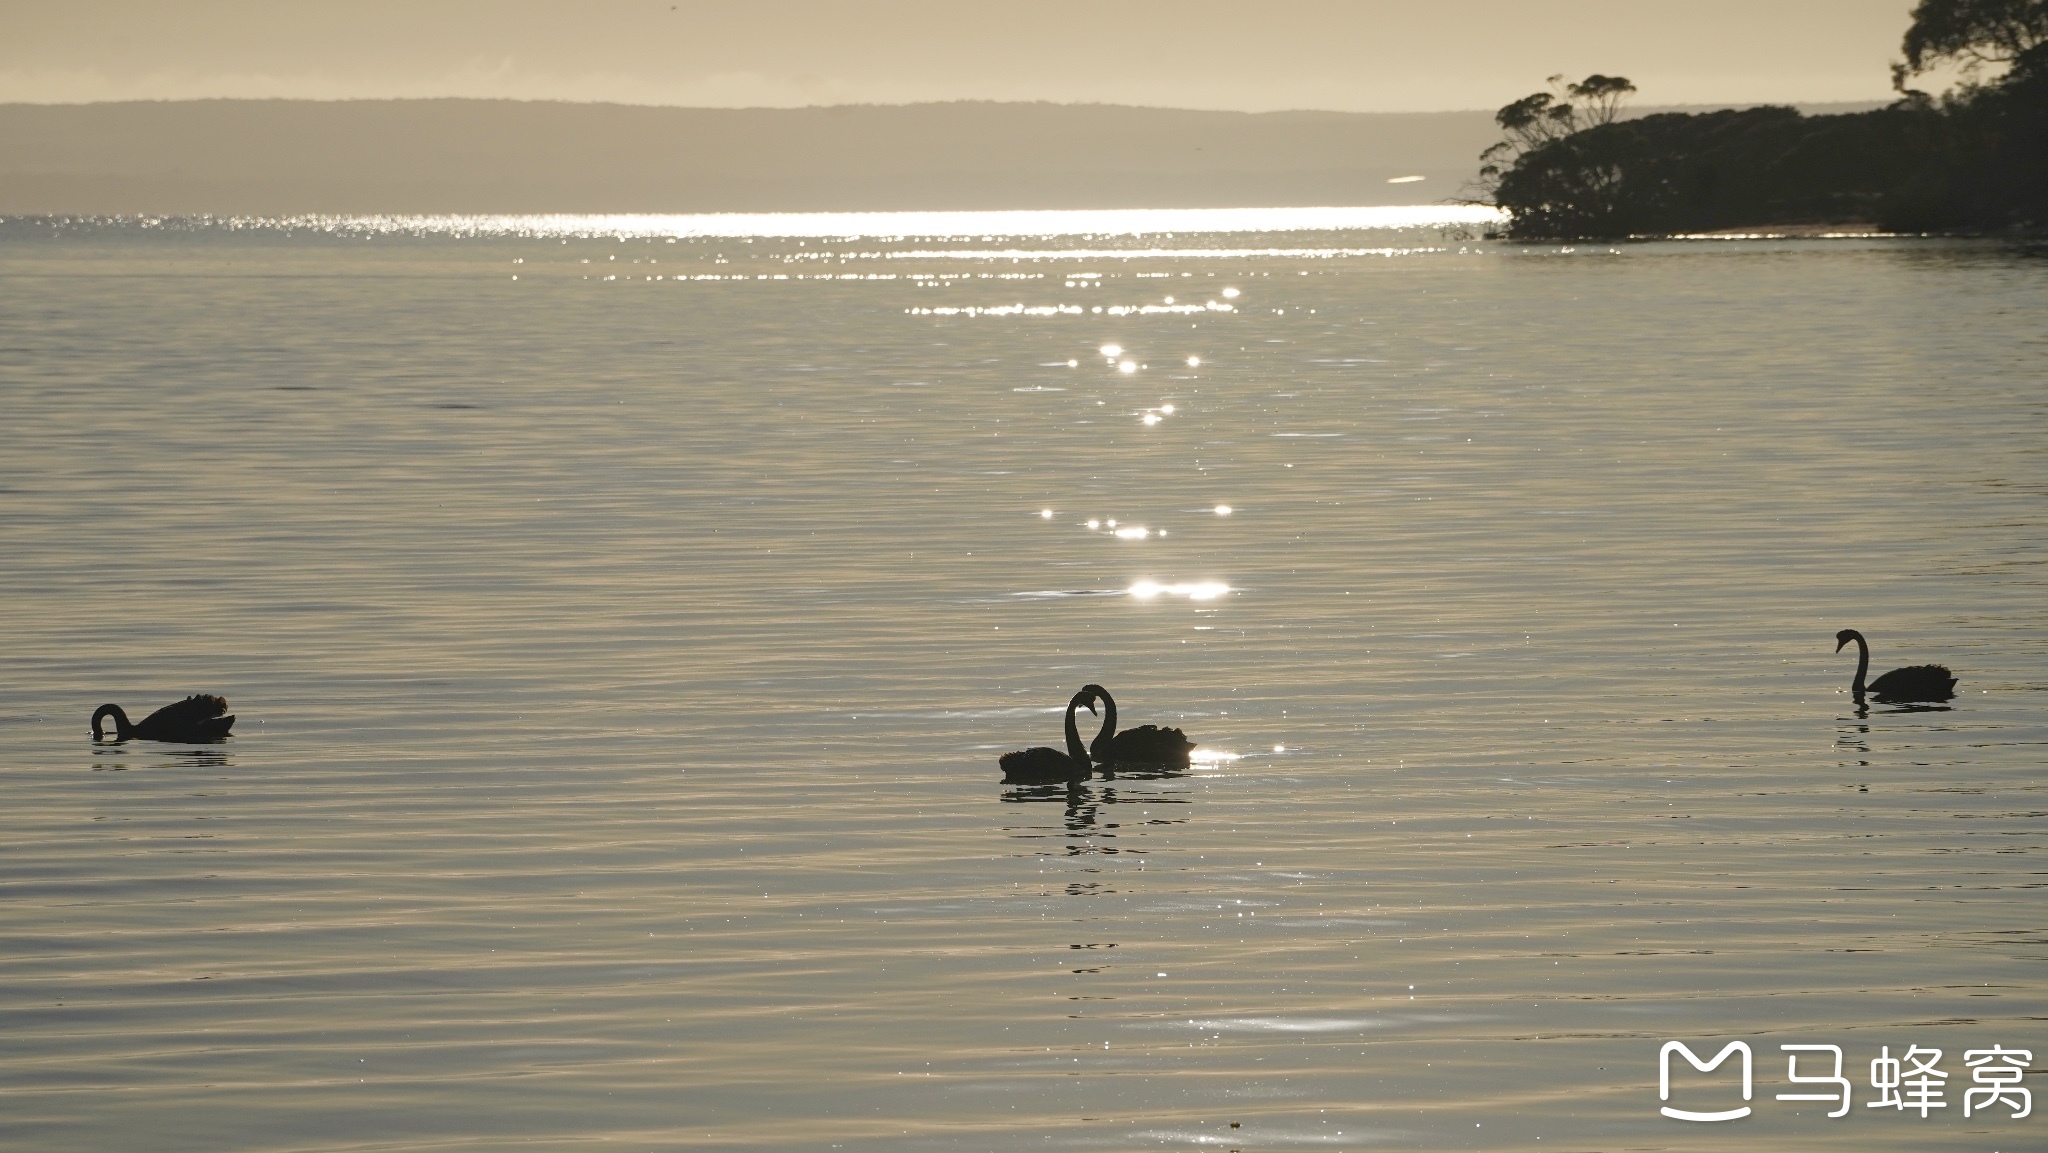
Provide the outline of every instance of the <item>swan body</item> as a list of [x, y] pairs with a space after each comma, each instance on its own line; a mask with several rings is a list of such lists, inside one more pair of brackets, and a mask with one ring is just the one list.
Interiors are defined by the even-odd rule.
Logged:
[[215, 695], [194, 695], [153, 712], [138, 723], [132, 723], [118, 704], [104, 704], [96, 711], [91, 720], [92, 735], [96, 740], [104, 737], [102, 721], [112, 719], [116, 740], [139, 739], [186, 743], [207, 743], [217, 741], [227, 736], [235, 720], [234, 716], [226, 714], [228, 706], [226, 699]]
[[1104, 706], [1102, 728], [1091, 744], [1090, 754], [1096, 762], [1104, 764], [1121, 763], [1187, 767], [1195, 745], [1180, 729], [1146, 725], [1118, 732], [1116, 728], [1117, 707], [1108, 690], [1099, 685], [1089, 684], [1082, 691], [1100, 698]]
[[1092, 768], [1088, 752], [1080, 739], [1076, 718], [1076, 709], [1086, 706], [1092, 714], [1095, 710], [1094, 695], [1085, 689], [1072, 697], [1065, 711], [1066, 752], [1043, 746], [1005, 753], [999, 760], [1006, 783], [1042, 783], [1085, 780]]
[[1881, 702], [1944, 701], [1952, 698], [1957, 679], [1945, 666], [1933, 664], [1907, 667], [1888, 671], [1866, 685], [1865, 681], [1870, 660], [1868, 643], [1858, 630], [1844, 629], [1837, 634], [1837, 652], [1852, 641], [1858, 646], [1859, 662], [1851, 687], [1852, 694], [1859, 699], [1867, 692]]

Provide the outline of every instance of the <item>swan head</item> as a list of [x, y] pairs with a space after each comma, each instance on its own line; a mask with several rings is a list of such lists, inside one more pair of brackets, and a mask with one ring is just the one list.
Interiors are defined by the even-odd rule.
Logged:
[[1834, 651], [1839, 652], [1842, 648], [1853, 641], [1861, 639], [1860, 633], [1852, 629], [1844, 629], [1837, 633], [1838, 648]]

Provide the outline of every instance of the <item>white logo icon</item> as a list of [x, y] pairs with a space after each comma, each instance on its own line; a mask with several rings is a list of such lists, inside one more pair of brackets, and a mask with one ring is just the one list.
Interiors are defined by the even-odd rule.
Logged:
[[[1711, 1072], [1725, 1062], [1730, 1055], [1739, 1051], [1741, 1055], [1742, 1100], [1749, 1101], [1752, 1097], [1752, 1052], [1746, 1043], [1739, 1041], [1729, 1042], [1711, 1061], [1703, 1062], [1684, 1043], [1674, 1041], [1665, 1043], [1660, 1052], [1660, 1100], [1670, 1100], [1670, 1058], [1674, 1051], [1682, 1055], [1698, 1072]], [[1707, 1122], [1735, 1120], [1750, 1115], [1752, 1109], [1746, 1105], [1736, 1109], [1714, 1112], [1697, 1112], [1672, 1108], [1667, 1105], [1659, 1109], [1662, 1115], [1676, 1119]]]

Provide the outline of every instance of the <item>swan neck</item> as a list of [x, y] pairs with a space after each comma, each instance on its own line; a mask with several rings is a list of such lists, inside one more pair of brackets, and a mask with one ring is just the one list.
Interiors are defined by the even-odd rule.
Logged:
[[1854, 638], [1858, 648], [1858, 664], [1852, 685], [1852, 693], [1860, 695], [1865, 691], [1865, 683], [1870, 661], [1869, 647], [1859, 632]]
[[1084, 766], [1090, 763], [1088, 750], [1080, 738], [1076, 717], [1076, 711], [1082, 700], [1078, 696], [1070, 701], [1065, 716], [1065, 732], [1068, 754], [1071, 759]]
[[1099, 732], [1094, 739], [1091, 751], [1097, 752], [1100, 760], [1100, 754], [1106, 752], [1107, 743], [1117, 734], [1117, 712], [1114, 700], [1107, 690], [1097, 686], [1090, 686], [1086, 691], [1092, 691], [1103, 707], [1102, 720]]
[[93, 716], [91, 723], [92, 736], [96, 739], [103, 737], [102, 721], [108, 719], [112, 719], [116, 735], [124, 738], [132, 734], [134, 728], [122, 708], [115, 704], [107, 704], [100, 707]]

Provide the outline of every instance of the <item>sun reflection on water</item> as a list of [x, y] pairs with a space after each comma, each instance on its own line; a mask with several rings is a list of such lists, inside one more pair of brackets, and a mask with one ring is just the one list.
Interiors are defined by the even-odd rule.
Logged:
[[1217, 581], [1165, 584], [1149, 580], [1141, 580], [1134, 583], [1128, 590], [1129, 595], [1141, 599], [1153, 599], [1163, 595], [1182, 596], [1195, 601], [1214, 600], [1234, 591], [1228, 584]]

